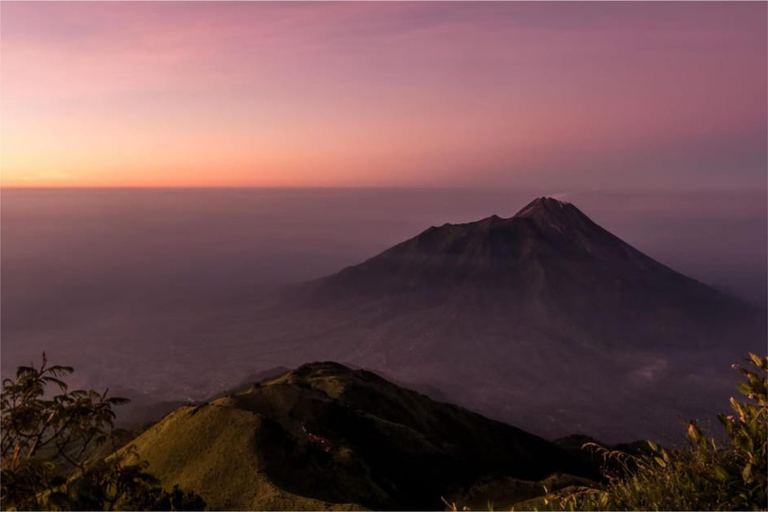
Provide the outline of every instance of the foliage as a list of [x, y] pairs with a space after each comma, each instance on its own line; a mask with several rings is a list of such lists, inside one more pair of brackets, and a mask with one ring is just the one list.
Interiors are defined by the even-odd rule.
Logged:
[[718, 415], [729, 440], [725, 445], [705, 436], [694, 421], [688, 427], [689, 446], [684, 449], [671, 451], [650, 442], [651, 455], [637, 456], [601, 449], [605, 460], [611, 462], [614, 469], [606, 473], [607, 484], [598, 488], [582, 487], [559, 493], [549, 493], [543, 500], [544, 506], [551, 510], [765, 510], [768, 505], [766, 473], [768, 456], [768, 402], [765, 397], [768, 384], [768, 359], [750, 353], [747, 360], [753, 368], [748, 369], [733, 365], [747, 380], [738, 385], [739, 392], [746, 396], [746, 400], [729, 399], [734, 415]]
[[[1, 506], [3, 510], [204, 510], [205, 502], [194, 493], [185, 493], [176, 487], [169, 493], [162, 489], [158, 480], [146, 471], [147, 464], [138, 459], [130, 449], [118, 451], [118, 439], [123, 432], [115, 428], [113, 407], [128, 403], [127, 399], [108, 396], [108, 390], [101, 393], [91, 390], [69, 390], [63, 379], [74, 371], [70, 366], [49, 366], [44, 352], [40, 367], [24, 366], [18, 368], [14, 379], [3, 379], [0, 448], [2, 459]], [[57, 389], [58, 394], [49, 393], [49, 385]]]

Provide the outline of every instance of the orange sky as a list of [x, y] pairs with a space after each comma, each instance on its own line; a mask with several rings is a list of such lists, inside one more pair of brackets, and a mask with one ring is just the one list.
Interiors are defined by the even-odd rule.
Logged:
[[766, 3], [655, 3], [237, 3], [3, 2], [0, 6], [0, 150], [0, 183], [5, 187], [38, 186], [605, 186], [759, 185], [765, 181], [766, 99]]

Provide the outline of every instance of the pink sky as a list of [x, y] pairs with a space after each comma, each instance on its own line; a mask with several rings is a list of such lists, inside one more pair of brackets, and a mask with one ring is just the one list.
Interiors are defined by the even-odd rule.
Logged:
[[766, 186], [768, 11], [767, 3], [394, 3], [90, 3], [1, 3], [0, 8], [0, 149], [2, 186], [485, 186], [582, 188]]

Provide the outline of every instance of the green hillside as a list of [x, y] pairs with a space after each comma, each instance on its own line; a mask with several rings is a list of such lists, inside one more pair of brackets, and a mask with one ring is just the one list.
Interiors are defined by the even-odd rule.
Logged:
[[[502, 478], [535, 482], [558, 472], [591, 478], [593, 469], [557, 446], [531, 434], [449, 404], [438, 403], [421, 394], [399, 387], [367, 371], [350, 369], [335, 363], [314, 363], [201, 405], [178, 408], [132, 442], [142, 458], [149, 462], [149, 470], [164, 482], [172, 482], [200, 494], [212, 509], [322, 510], [327, 509], [443, 509], [442, 497], [449, 498], [472, 488], [477, 481]], [[532, 498], [532, 485], [522, 485], [520, 499]]]

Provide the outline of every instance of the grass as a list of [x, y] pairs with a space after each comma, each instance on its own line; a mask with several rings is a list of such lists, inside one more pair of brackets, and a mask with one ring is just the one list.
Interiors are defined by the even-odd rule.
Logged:
[[231, 398], [222, 398], [203, 406], [180, 408], [132, 442], [143, 459], [149, 462], [149, 470], [164, 482], [173, 482], [184, 488], [196, 490], [213, 510], [305, 510], [360, 509], [360, 506], [332, 504], [288, 493], [278, 488], [266, 477], [263, 465], [254, 446], [257, 432], [261, 429], [261, 418], [258, 414], [235, 407]]
[[591, 473], [578, 459], [553, 444], [509, 426], [477, 415], [454, 405], [438, 403], [414, 391], [402, 388], [366, 371], [354, 371], [334, 363], [316, 363], [197, 407], [183, 406], [140, 435], [132, 443], [141, 458], [149, 462], [148, 471], [164, 482], [177, 484], [202, 496], [212, 509], [241, 510], [293, 510], [358, 509], [434, 510], [441, 507], [440, 497], [468, 487], [482, 477], [505, 477], [534, 482], [555, 472]]

